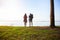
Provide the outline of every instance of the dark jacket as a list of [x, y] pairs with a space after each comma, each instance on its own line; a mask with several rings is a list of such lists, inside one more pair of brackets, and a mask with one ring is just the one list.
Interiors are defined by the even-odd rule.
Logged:
[[33, 14], [30, 14], [29, 17], [29, 21], [32, 21], [33, 17]]

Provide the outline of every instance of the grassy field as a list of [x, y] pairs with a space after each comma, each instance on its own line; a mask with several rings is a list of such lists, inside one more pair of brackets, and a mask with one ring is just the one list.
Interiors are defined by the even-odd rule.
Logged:
[[7, 26], [0, 26], [0, 40], [60, 40], [60, 28], [55, 28], [53, 29], [49, 27], [19, 27]]

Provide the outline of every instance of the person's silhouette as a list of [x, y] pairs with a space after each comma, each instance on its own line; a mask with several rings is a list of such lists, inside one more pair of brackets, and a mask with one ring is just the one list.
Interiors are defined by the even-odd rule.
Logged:
[[27, 20], [27, 14], [25, 12], [24, 19], [24, 24], [26, 28]]
[[29, 18], [29, 26], [33, 26], [33, 21], [32, 23], [33, 18], [33, 14], [30, 13]]

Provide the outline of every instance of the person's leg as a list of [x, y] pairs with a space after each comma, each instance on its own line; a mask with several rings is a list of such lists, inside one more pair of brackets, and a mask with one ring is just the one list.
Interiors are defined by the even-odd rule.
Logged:
[[33, 22], [31, 22], [31, 26], [33, 26]]
[[30, 28], [32, 26], [32, 22], [30, 20], [29, 24]]
[[29, 22], [29, 28], [30, 26], [30, 20]]
[[26, 22], [24, 22], [25, 28], [26, 26]]
[[33, 18], [32, 20], [32, 27], [33, 25]]
[[30, 27], [31, 25], [31, 20], [30, 22]]
[[31, 21], [29, 21], [29, 26], [31, 26]]
[[33, 26], [33, 22], [31, 22], [31, 26]]
[[24, 21], [24, 25], [25, 27], [25, 23]]
[[31, 21], [31, 26], [33, 26], [32, 19]]
[[29, 28], [30, 26], [30, 18], [29, 20]]

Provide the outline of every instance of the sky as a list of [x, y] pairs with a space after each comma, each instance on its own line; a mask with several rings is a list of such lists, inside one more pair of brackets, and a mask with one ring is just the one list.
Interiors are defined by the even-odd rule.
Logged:
[[[22, 21], [23, 21], [23, 17], [25, 13], [26, 13], [28, 17], [30, 13], [32, 13], [34, 17], [33, 21], [36, 22], [34, 21], [39, 21], [37, 22], [42, 21], [50, 21], [50, 0], [0, 0], [0, 21], [3, 22], [2, 25], [3, 23], [9, 21], [7, 22], [12, 21], [19, 21], [17, 20]], [[55, 17], [55, 21], [60, 21], [60, 17], [59, 19], [60, 15], [60, 10], [59, 12], [60, 8], [60, 0], [54, 0], [54, 5]]]

